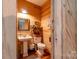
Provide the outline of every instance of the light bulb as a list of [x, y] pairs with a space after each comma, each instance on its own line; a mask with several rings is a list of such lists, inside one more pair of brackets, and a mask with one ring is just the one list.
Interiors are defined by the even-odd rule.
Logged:
[[22, 13], [25, 14], [27, 13], [27, 11], [23, 9], [22, 8]]

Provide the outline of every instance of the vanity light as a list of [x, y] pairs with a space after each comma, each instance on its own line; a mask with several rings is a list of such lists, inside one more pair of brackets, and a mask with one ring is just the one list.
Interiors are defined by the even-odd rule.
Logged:
[[22, 13], [25, 14], [29, 13], [25, 10], [23, 9], [22, 9]]
[[23, 10], [22, 8], [21, 13], [17, 13], [17, 17], [20, 18], [27, 19], [27, 13], [28, 13], [24, 8]]
[[21, 12], [18, 12], [17, 15], [18, 18], [28, 19], [31, 18], [30, 15], [29, 15], [27, 10], [25, 9], [21, 9]]

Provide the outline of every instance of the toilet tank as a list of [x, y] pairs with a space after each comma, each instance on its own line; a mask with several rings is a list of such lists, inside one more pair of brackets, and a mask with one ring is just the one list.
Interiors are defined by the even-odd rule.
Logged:
[[42, 37], [34, 37], [34, 43], [36, 43], [36, 44], [41, 42], [42, 41]]

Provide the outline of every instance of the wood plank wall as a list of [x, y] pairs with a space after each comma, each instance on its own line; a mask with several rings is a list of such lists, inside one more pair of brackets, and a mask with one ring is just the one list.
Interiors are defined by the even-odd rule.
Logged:
[[77, 32], [76, 28], [77, 30], [77, 24], [76, 26], [77, 23], [77, 19], [76, 21], [77, 17], [76, 13], [77, 15], [76, 11], [77, 13], [76, 8], [77, 10], [76, 5], [76, 0], [54, 0], [54, 59], [76, 59], [77, 55], [76, 57], [76, 51], [77, 47], [76, 42], [77, 44]]
[[48, 0], [44, 3], [46, 4], [43, 4], [42, 8], [41, 6], [41, 17], [43, 17], [50, 16], [51, 12], [51, 4], [50, 0]]
[[[24, 9], [27, 11], [27, 15], [29, 15], [27, 17], [30, 21], [30, 25], [35, 25], [34, 24], [35, 21], [39, 21], [40, 23], [41, 17], [41, 7], [29, 2], [25, 0], [17, 0], [17, 12], [21, 13], [23, 8]], [[17, 21], [17, 33], [25, 34], [29, 34], [30, 36], [30, 30], [28, 31], [18, 31], [18, 18]], [[31, 27], [32, 26], [30, 26], [30, 27]]]
[[[26, 16], [27, 14], [27, 19], [31, 20], [30, 21], [30, 30], [26, 31], [19, 31], [18, 28], [18, 17], [17, 20], [17, 34], [27, 35], [28, 33], [28, 35], [32, 35], [31, 32], [31, 26], [34, 25], [35, 21], [39, 21], [40, 23], [41, 17], [41, 7], [29, 2], [25, 0], [17, 0], [17, 11], [18, 13], [22, 13], [22, 9], [25, 9], [27, 12]], [[27, 42], [24, 42], [23, 44], [24, 48], [24, 50], [23, 48], [24, 54], [22, 55], [27, 56], [28, 55], [27, 52], [29, 51], [26, 51], [26, 48], [29, 49], [26, 47], [27, 45], [26, 46]], [[18, 36], [19, 35], [17, 35], [17, 36]], [[17, 42], [18, 44], [18, 41]]]
[[40, 8], [41, 10], [40, 6], [38, 6], [25, 0], [17, 0], [17, 10], [18, 12], [22, 12], [22, 9], [25, 9], [28, 13], [29, 14], [36, 17], [39, 21], [41, 17], [40, 13], [41, 15]]
[[77, 55], [76, 54], [77, 49], [76, 51], [77, 47], [77, 12], [76, 14], [77, 10], [76, 6], [77, 7], [76, 5], [77, 1], [75, 0], [62, 0], [62, 8], [63, 14], [62, 12], [63, 16], [63, 59], [76, 59]]
[[47, 47], [50, 53], [51, 53], [51, 43], [49, 39], [51, 36], [51, 31], [49, 27], [48, 28], [48, 24], [50, 24], [51, 17], [50, 19], [51, 13], [51, 1], [49, 0], [47, 0], [43, 5], [41, 8], [41, 25], [43, 28], [43, 40]]

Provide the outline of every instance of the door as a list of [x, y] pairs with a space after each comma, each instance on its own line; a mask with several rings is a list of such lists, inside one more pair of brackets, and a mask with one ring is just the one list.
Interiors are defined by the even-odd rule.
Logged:
[[77, 24], [76, 26], [77, 23], [76, 20], [77, 22], [76, 17], [77, 19], [76, 15], [77, 17], [76, 13], [77, 15], [76, 10], [77, 12], [76, 8], [77, 10], [76, 5], [76, 0], [54, 0], [54, 59], [76, 59], [76, 52], [77, 46], [76, 48], [77, 44], [76, 46], [77, 41], [76, 43], [77, 39], [76, 40], [77, 35], [77, 31], [76, 33], [77, 26], [76, 28]]
[[76, 7], [77, 1], [75, 0], [63, 0], [62, 3], [62, 12], [63, 10], [62, 16], [63, 14], [62, 20], [63, 24], [62, 25], [62, 33], [63, 31], [62, 36], [63, 36], [62, 39], [63, 39], [62, 44], [63, 44], [62, 47], [63, 50], [62, 51], [63, 55], [63, 59], [76, 59], [77, 55], [76, 57], [77, 45], [76, 46], [77, 42], [77, 15], [76, 11], [77, 13], [77, 8]]

